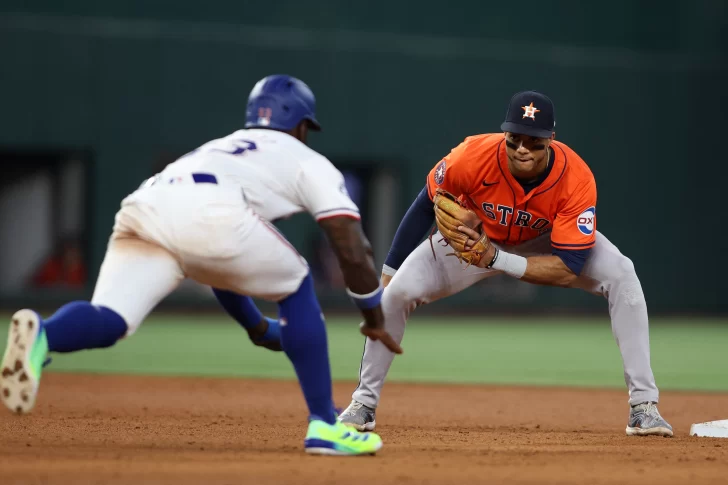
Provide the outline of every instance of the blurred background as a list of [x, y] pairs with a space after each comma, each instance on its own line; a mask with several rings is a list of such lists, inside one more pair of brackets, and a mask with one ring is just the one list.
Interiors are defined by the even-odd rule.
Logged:
[[[726, 162], [722, 142], [728, 119], [728, 3], [723, 0], [664, 1], [614, 0], [607, 2], [417, 2], [319, 0], [315, 2], [210, 1], [206, 2], [4, 0], [0, 6], [0, 160], [0, 306], [8, 310], [27, 305], [51, 309], [68, 300], [90, 297], [120, 200], [163, 166], [202, 143], [242, 128], [247, 96], [255, 81], [271, 73], [287, 73], [305, 80], [314, 90], [324, 131], [311, 137], [311, 146], [328, 157], [344, 172], [350, 192], [363, 211], [364, 225], [381, 267], [400, 219], [422, 186], [431, 167], [468, 135], [498, 130], [511, 94], [530, 88], [547, 93], [556, 103], [557, 139], [570, 145], [587, 161], [597, 178], [599, 227], [636, 265], [652, 315], [726, 316], [728, 301], [724, 296], [728, 266], [721, 210]], [[607, 301], [578, 291], [536, 287], [502, 276], [423, 309], [420, 313], [581, 314], [607, 315]], [[308, 215], [298, 215], [279, 226], [313, 266], [323, 306], [328, 312], [352, 312], [336, 263], [321, 233]], [[189, 282], [161, 306], [162, 310], [217, 310], [209, 290]]]

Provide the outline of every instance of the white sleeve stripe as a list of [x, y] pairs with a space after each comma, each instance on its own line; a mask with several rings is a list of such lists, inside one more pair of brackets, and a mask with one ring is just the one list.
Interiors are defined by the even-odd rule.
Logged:
[[397, 270], [385, 264], [384, 264], [382, 268], [382, 273], [389, 276], [393, 276], [396, 274]]
[[321, 211], [320, 211], [314, 214], [316, 218], [317, 217], [318, 217], [325, 214], [333, 212], [342, 212], [353, 213], [359, 215], [359, 212], [353, 209], [346, 207], [341, 207], [337, 208], [329, 209]]
[[383, 291], [383, 288], [380, 281], [380, 283], [377, 288], [369, 293], [365, 294], [359, 294], [352, 292], [347, 286], [346, 291], [346, 293], [351, 297], [357, 299], [366, 299], [370, 298], [374, 296], [378, 293]]
[[345, 216], [353, 218], [358, 220], [362, 219], [359, 213], [355, 211], [342, 209], [342, 210], [331, 211], [327, 211], [319, 213], [315, 216], [315, 220], [319, 221], [320, 220], [334, 217]]

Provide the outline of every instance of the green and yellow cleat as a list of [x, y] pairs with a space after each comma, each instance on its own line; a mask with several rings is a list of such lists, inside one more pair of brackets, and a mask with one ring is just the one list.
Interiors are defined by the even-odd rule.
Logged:
[[359, 432], [337, 421], [333, 426], [321, 420], [311, 420], [305, 440], [305, 452], [311, 454], [345, 456], [372, 455], [382, 448], [383, 443], [379, 435], [372, 433], [365, 433]]
[[29, 413], [34, 406], [39, 386], [42, 371], [48, 351], [48, 345], [40, 316], [32, 310], [24, 309], [15, 313], [11, 319], [6, 350], [2, 361], [0, 383], [0, 397], [5, 405], [12, 411], [19, 414]]

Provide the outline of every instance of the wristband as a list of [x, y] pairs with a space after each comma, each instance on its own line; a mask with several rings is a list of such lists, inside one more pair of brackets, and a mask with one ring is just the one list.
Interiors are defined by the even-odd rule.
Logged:
[[367, 294], [358, 294], [353, 292], [347, 288], [346, 291], [349, 296], [358, 308], [362, 310], [365, 310], [377, 307], [380, 304], [383, 291], [383, 288], [380, 283], [377, 289]]
[[499, 249], [496, 247], [494, 247], [494, 254], [492, 259], [488, 265], [486, 265], [487, 270], [488, 269], [492, 268], [495, 262], [498, 257], [499, 253]]
[[494, 260], [491, 264], [492, 269], [498, 270], [518, 279], [522, 278], [526, 271], [527, 265], [527, 258], [503, 251], [498, 251]]
[[385, 264], [384, 264], [382, 268], [382, 273], [389, 276], [393, 276], [396, 274], [397, 270]]

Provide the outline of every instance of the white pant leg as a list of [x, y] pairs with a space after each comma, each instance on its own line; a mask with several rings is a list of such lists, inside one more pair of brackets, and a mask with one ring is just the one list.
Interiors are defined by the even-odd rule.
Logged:
[[631, 405], [649, 401], [658, 401], [659, 395], [650, 363], [649, 327], [646, 301], [632, 261], [621, 253], [603, 234], [597, 232], [596, 244], [580, 276], [573, 286], [607, 298], [613, 334], [619, 348], [623, 360], [625, 381], [628, 387]]
[[185, 275], [202, 284], [272, 301], [279, 301], [296, 291], [309, 271], [306, 261], [273, 226], [256, 215], [245, 202], [240, 191], [211, 184], [191, 184], [187, 185], [163, 185], [151, 187], [139, 193], [129, 204], [148, 216], [144, 231], [145, 236], [169, 250], [178, 260]]
[[[659, 395], [650, 363], [649, 327], [646, 301], [632, 261], [621, 253], [603, 234], [597, 231], [595, 245], [580, 275], [571, 286], [582, 289], [594, 294], [603, 296], [608, 299], [612, 331], [623, 360], [625, 381], [628, 388], [631, 405], [649, 401], [658, 401]], [[524, 256], [535, 254], [551, 254], [550, 235], [547, 234], [509, 250]]]
[[117, 215], [114, 231], [98, 280], [92, 303], [109, 307], [125, 318], [131, 335], [158, 303], [176, 288], [185, 276], [200, 283], [250, 296], [278, 301], [295, 292], [309, 271], [306, 262], [275, 228], [255, 215], [244, 202], [239, 192], [226, 190], [212, 184], [149, 187], [126, 199]]
[[296, 291], [309, 272], [309, 268], [305, 260], [285, 238], [269, 223], [261, 219], [251, 211], [247, 209], [236, 214], [237, 224], [220, 227], [224, 231], [215, 234], [216, 241], [200, 241], [209, 243], [207, 250], [199, 251], [203, 246], [197, 244], [200, 236], [206, 239], [196, 226], [188, 226], [193, 233], [178, 237], [177, 253], [187, 276], [202, 284], [276, 302], [285, 298]]
[[182, 271], [178, 262], [170, 252], [156, 243], [141, 239], [133, 229], [140, 221], [133, 216], [128, 209], [123, 209], [117, 214], [114, 232], [109, 242], [106, 254], [99, 273], [91, 303], [109, 308], [123, 317], [128, 326], [127, 336], [133, 334], [141, 323], [160, 301], [172, 292], [184, 278]]
[[[416, 307], [459, 292], [479, 281], [501, 272], [472, 266], [465, 269], [466, 265], [453, 256], [446, 256], [453, 249], [436, 242], [442, 238], [438, 231], [433, 237], [436, 259], [433, 255], [429, 240], [425, 240], [406, 259], [384, 291], [382, 301], [386, 329], [398, 344], [402, 341], [406, 322], [410, 314]], [[372, 341], [367, 338], [360, 368], [360, 382], [353, 394], [353, 399], [370, 407], [376, 407], [379, 401], [381, 389], [395, 355], [379, 341]]]

